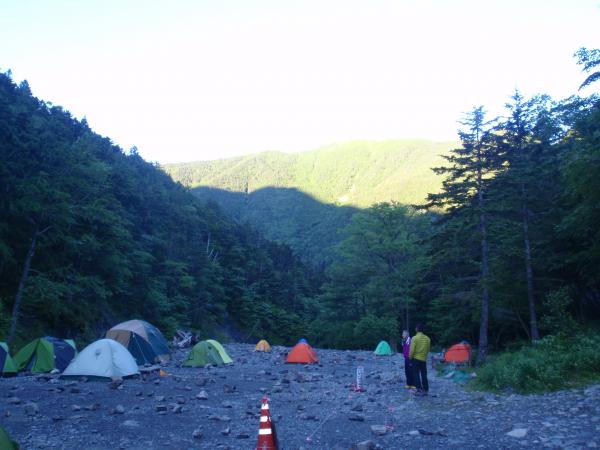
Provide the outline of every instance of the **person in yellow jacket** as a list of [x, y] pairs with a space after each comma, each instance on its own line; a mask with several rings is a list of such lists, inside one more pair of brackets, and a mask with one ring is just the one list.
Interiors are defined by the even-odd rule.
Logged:
[[409, 356], [414, 373], [414, 380], [418, 395], [427, 395], [429, 388], [427, 376], [427, 357], [430, 350], [430, 338], [423, 333], [424, 328], [422, 324], [416, 324], [416, 334], [411, 341]]

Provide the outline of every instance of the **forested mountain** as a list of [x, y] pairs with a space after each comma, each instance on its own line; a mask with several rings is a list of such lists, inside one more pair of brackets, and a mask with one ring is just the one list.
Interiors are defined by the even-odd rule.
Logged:
[[360, 141], [338, 144], [307, 152], [291, 154], [275, 152], [220, 160], [166, 165], [162, 168], [183, 185], [193, 188], [193, 192], [201, 198], [217, 201], [225, 211], [241, 223], [247, 222], [258, 228], [269, 238], [289, 245], [311, 264], [321, 266], [329, 264], [335, 257], [333, 249], [343, 236], [338, 230], [347, 225], [356, 208], [363, 208], [379, 202], [395, 201], [406, 204], [423, 202], [428, 192], [438, 192], [442, 179], [429, 169], [442, 163], [442, 155], [457, 144], [444, 142], [440, 143], [423, 140], [397, 140], [380, 142]]
[[92, 132], [85, 121], [77, 121], [67, 112], [33, 97], [26, 82], [16, 85], [7, 74], [0, 74], [0, 340], [22, 340], [47, 333], [84, 339], [97, 337], [109, 326], [121, 320], [138, 317], [155, 323], [168, 335], [176, 326], [193, 328], [203, 333], [214, 332], [223, 327], [267, 337], [280, 342], [296, 339], [304, 333], [305, 298], [314, 294], [316, 288], [314, 275], [298, 261], [288, 247], [268, 241], [251, 228], [234, 223], [214, 204], [205, 204], [155, 166], [144, 161], [134, 149], [126, 154], [107, 139]]

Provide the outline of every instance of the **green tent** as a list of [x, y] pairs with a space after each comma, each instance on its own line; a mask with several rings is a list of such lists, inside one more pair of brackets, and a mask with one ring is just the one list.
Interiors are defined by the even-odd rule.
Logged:
[[5, 450], [18, 450], [19, 446], [16, 442], [11, 440], [7, 432], [0, 425], [0, 449]]
[[61, 339], [47, 336], [42, 338], [37, 339], [24, 346], [13, 358], [18, 370], [25, 370], [37, 373], [53, 371], [51, 370], [55, 369], [62, 371], [67, 367], [76, 354], [76, 347], [74, 342], [69, 339]]
[[375, 355], [382, 356], [391, 355], [394, 353], [393, 352], [389, 344], [385, 341], [381, 341], [377, 346], [374, 352]]
[[233, 361], [226, 352], [220, 343], [214, 340], [207, 340], [200, 342], [193, 347], [183, 365], [192, 367], [201, 366], [208, 364], [213, 364], [218, 365], [232, 363]]
[[3, 342], [0, 342], [0, 377], [4, 376], [8, 376], [15, 375], [17, 372], [16, 366], [9, 352], [7, 344]]

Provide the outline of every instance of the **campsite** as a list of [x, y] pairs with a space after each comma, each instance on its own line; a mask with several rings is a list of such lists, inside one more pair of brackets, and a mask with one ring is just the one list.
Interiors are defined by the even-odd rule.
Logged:
[[[256, 446], [262, 397], [267, 395], [281, 450], [363, 449], [476, 448], [578, 448], [600, 446], [600, 385], [540, 395], [493, 394], [467, 390], [464, 384], [430, 370], [430, 397], [416, 398], [404, 388], [402, 356], [398, 355], [380, 356], [371, 351], [314, 350], [320, 361], [312, 364], [285, 364], [290, 347], [272, 346], [269, 352], [256, 351], [253, 344], [222, 344], [233, 363], [187, 367], [182, 363], [189, 357], [190, 349], [177, 350], [160, 368], [115, 383], [41, 373], [0, 379], [0, 418], [3, 425], [24, 449], [100, 450], [109, 449], [252, 449]], [[364, 392], [353, 392], [358, 367], [362, 367]]]

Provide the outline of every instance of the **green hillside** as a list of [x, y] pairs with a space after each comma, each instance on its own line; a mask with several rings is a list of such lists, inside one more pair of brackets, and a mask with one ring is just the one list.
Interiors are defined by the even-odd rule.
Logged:
[[0, 295], [0, 338], [17, 344], [45, 334], [74, 338], [84, 341], [95, 338], [112, 325], [125, 319], [142, 318], [155, 324], [168, 335], [180, 327], [197, 330], [203, 336], [214, 336], [217, 331], [259, 335], [275, 342], [292, 342], [302, 336], [305, 319], [304, 299], [314, 294], [318, 281], [286, 246], [267, 241], [251, 227], [236, 223], [213, 204], [205, 204], [153, 165], [143, 160], [134, 150], [126, 154], [109, 140], [94, 133], [84, 121], [77, 121], [68, 112], [33, 97], [26, 82], [16, 85], [7, 74], [0, 73]]
[[288, 244], [306, 260], [318, 265], [327, 264], [333, 260], [333, 249], [342, 237], [338, 230], [346, 225], [357, 208], [363, 208], [379, 202], [392, 201], [408, 204], [423, 202], [428, 192], [438, 192], [442, 180], [430, 170], [444, 162], [440, 154], [446, 154], [457, 143], [420, 140], [392, 140], [378, 142], [360, 141], [337, 144], [308, 152], [291, 154], [272, 152], [220, 160], [165, 165], [163, 169], [177, 181], [190, 188], [201, 198], [215, 201], [239, 222], [248, 222], [266, 234], [268, 238]]

